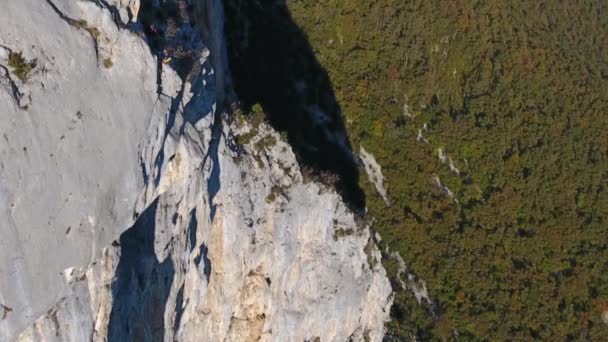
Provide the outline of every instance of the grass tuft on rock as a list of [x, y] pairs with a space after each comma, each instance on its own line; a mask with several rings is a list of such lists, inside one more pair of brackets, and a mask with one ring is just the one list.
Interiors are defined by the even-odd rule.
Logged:
[[10, 52], [8, 64], [12, 69], [14, 75], [24, 83], [28, 81], [31, 76], [31, 74], [37, 65], [37, 59], [28, 60], [23, 56], [22, 52]]
[[103, 65], [106, 69], [110, 69], [113, 65], [113, 63], [111, 59], [109, 58], [107, 58], [103, 60]]

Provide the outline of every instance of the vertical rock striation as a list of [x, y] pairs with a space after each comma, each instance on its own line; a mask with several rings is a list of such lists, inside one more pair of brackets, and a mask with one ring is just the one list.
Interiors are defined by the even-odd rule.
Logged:
[[[109, 11], [88, 1], [54, 0], [12, 0], [3, 2], [0, 14], [0, 45], [5, 53], [0, 54], [0, 82], [0, 237], [0, 304], [13, 309], [0, 316], [0, 341], [7, 341], [62, 298], [66, 289], [64, 270], [71, 268], [84, 268], [99, 256], [102, 249], [134, 222], [133, 212], [138, 196], [145, 184], [138, 155], [146, 140], [146, 130], [152, 119], [163, 116], [171, 107], [171, 98], [156, 95], [156, 62], [144, 40], [132, 33], [118, 28]], [[35, 64], [35, 68], [21, 78], [16, 76], [23, 67], [16, 58], [18, 54]], [[105, 68], [103, 59], [111, 60], [113, 66]]]
[[[230, 92], [222, 32], [222, 7], [219, 0], [201, 0], [195, 3], [195, 16], [205, 45], [194, 60], [197, 67], [183, 80], [167, 66], [159, 65], [142, 38], [122, 25], [134, 17], [132, 1], [59, 1], [9, 0], [0, 22], [0, 45], [38, 59], [38, 65], [28, 82], [17, 81], [20, 91], [32, 99], [25, 111], [5, 89], [0, 89], [0, 130], [4, 140], [0, 148], [0, 200], [2, 244], [0, 252], [0, 340], [37, 341], [310, 341], [381, 340], [392, 300], [391, 289], [368, 227], [357, 221], [333, 189], [304, 179], [291, 147], [265, 123], [256, 128], [227, 116], [222, 110], [226, 94]], [[245, 135], [252, 137], [238, 145], [236, 137]], [[109, 68], [102, 61], [108, 58], [113, 62]]]

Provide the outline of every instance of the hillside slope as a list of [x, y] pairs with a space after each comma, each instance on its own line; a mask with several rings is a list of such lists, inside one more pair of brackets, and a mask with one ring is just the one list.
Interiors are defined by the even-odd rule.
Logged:
[[[606, 232], [608, 209], [608, 42], [608, 5], [601, 1], [536, 1], [508, 2], [387, 0], [365, 1], [333, 0], [294, 0], [286, 2], [295, 21], [305, 32], [320, 64], [328, 71], [353, 146], [361, 146], [375, 157], [382, 168], [389, 198], [388, 206], [371, 184], [362, 179], [370, 215], [390, 250], [400, 253], [411, 272], [426, 282], [432, 304], [418, 305], [413, 294], [403, 290], [397, 295], [388, 334], [398, 339], [464, 338], [485, 340], [570, 339], [601, 340], [608, 332], [608, 325], [601, 320], [608, 310], [608, 236]], [[392, 277], [395, 290], [402, 288], [396, 276], [400, 264], [393, 258], [387, 258], [384, 263]]]

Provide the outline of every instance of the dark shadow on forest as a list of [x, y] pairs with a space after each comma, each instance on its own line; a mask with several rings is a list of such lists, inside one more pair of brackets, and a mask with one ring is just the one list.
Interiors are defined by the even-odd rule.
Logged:
[[328, 74], [316, 59], [314, 52], [306, 36], [293, 20], [284, 0], [225, 0], [224, 4], [225, 14], [225, 29], [230, 67], [237, 94], [246, 112], [256, 103], [261, 105], [271, 125], [277, 130], [286, 132], [301, 165], [306, 166], [320, 174], [328, 171], [339, 176], [336, 188], [347, 204], [358, 212], [365, 208], [365, 196], [358, 184], [359, 172], [357, 159], [352, 152], [343, 121], [340, 107], [336, 99]]

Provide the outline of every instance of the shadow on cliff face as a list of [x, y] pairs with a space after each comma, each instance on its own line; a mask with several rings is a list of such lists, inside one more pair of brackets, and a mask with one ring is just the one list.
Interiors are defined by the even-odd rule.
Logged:
[[359, 169], [348, 140], [339, 105], [336, 99], [327, 73], [318, 62], [306, 36], [293, 21], [284, 0], [224, 0], [225, 26], [229, 63], [236, 91], [244, 109], [248, 110], [258, 102], [263, 108], [271, 125], [277, 130], [287, 132], [289, 141], [297, 155], [301, 165], [310, 167], [317, 172], [329, 171], [338, 175], [337, 190], [352, 208], [359, 211], [365, 207], [365, 197], [358, 185]]
[[121, 249], [121, 253], [116, 272], [116, 278], [112, 285], [113, 304], [108, 329], [109, 341], [164, 341], [164, 316], [166, 303], [169, 295], [174, 276], [174, 271], [171, 258], [167, 258], [162, 263], [158, 262], [154, 251], [155, 231], [156, 227], [155, 220], [158, 205], [158, 199], [139, 216], [134, 226], [121, 235], [119, 241]]

